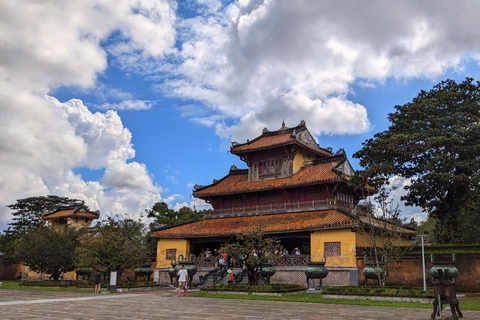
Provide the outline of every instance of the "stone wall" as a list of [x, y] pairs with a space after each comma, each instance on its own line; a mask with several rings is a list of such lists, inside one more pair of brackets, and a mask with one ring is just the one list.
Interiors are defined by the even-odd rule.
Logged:
[[[270, 283], [274, 284], [278, 283], [289, 284], [300, 284], [306, 287], [307, 286], [305, 273], [306, 267], [277, 267], [275, 274], [270, 278]], [[357, 268], [330, 268], [327, 276], [322, 283], [323, 286], [331, 286], [354, 285], [358, 284]], [[170, 284], [170, 279], [168, 273], [169, 268], [159, 268], [159, 284], [166, 285]], [[193, 283], [195, 284], [199, 283], [199, 276], [205, 276], [212, 268], [199, 268], [193, 279]], [[318, 286], [318, 280], [316, 279], [316, 282]]]

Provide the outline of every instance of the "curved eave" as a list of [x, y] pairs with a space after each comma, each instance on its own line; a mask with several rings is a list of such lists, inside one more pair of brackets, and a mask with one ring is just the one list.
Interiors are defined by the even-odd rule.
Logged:
[[261, 151], [293, 145], [297, 145], [302, 147], [318, 155], [328, 157], [333, 155], [329, 152], [321, 148], [320, 147], [316, 148], [308, 144], [298, 140], [293, 139], [289, 141], [276, 144], [243, 150], [234, 150], [247, 145], [252, 144], [253, 141], [242, 145], [238, 145], [230, 149], [230, 153], [237, 155], [239, 155]]
[[264, 233], [269, 234], [292, 233], [321, 230], [329, 230], [354, 227], [358, 224], [355, 219], [349, 215], [336, 210], [324, 210], [322, 211], [299, 212], [293, 213], [285, 213], [272, 215], [222, 218], [216, 219], [208, 219], [176, 227], [169, 228], [151, 233], [151, 236], [157, 238], [193, 238], [226, 237], [233, 236], [247, 232], [255, 232], [260, 224]]
[[193, 196], [197, 198], [208, 197], [220, 196], [236, 194], [254, 193], [258, 192], [274, 190], [297, 188], [315, 185], [340, 182], [347, 183], [347, 180], [344, 178], [337, 179], [333, 179], [329, 180], [317, 181], [306, 183], [294, 185], [282, 185], [275, 187], [270, 187], [254, 189], [250, 190], [246, 189], [235, 191], [229, 191], [218, 193], [208, 193], [200, 194], [193, 192]]

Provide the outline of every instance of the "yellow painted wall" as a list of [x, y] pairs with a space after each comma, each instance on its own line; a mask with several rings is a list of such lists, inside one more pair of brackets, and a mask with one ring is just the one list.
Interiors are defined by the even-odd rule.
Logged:
[[298, 152], [295, 156], [293, 160], [293, 173], [295, 173], [303, 167], [306, 161], [310, 161], [315, 159], [314, 158], [313, 156], [308, 154], [309, 153]]
[[[371, 247], [373, 244], [373, 240], [371, 240], [371, 235], [367, 232], [357, 232], [357, 247]], [[395, 246], [411, 246], [413, 241], [409, 238], [401, 237], [403, 238], [392, 239], [394, 240], [390, 239], [392, 245]], [[383, 245], [383, 240], [381, 236], [377, 234], [375, 241], [379, 246]]]
[[181, 253], [188, 260], [190, 253], [190, 241], [183, 239], [159, 239], [157, 246], [157, 268], [163, 268], [171, 266], [171, 261], [166, 259], [166, 249], [176, 249], [176, 259]]
[[[25, 277], [29, 279], [38, 279], [40, 274], [36, 272], [31, 270], [28, 266], [26, 266], [22, 263], [20, 263], [20, 267], [19, 268], [22, 273], [22, 277]], [[76, 279], [76, 275], [75, 271], [70, 271], [65, 273], [61, 274], [62, 275], [64, 280], [69, 280]], [[42, 275], [42, 279], [49, 279], [50, 275], [45, 273]]]
[[324, 254], [324, 242], [341, 242], [341, 256], [326, 256], [326, 267], [356, 267], [356, 233], [351, 231], [351, 228], [346, 228], [344, 229], [328, 230], [320, 231], [316, 231], [311, 234], [311, 261], [321, 261], [322, 257]]

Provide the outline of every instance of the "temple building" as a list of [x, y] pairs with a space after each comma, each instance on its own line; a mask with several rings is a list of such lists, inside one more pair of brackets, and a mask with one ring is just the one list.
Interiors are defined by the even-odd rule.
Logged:
[[[319, 261], [326, 255], [329, 274], [324, 283], [340, 285], [358, 284], [358, 274], [356, 250], [361, 238], [357, 230], [360, 219], [354, 209], [359, 201], [374, 193], [373, 189], [357, 189], [348, 184], [354, 171], [342, 149], [335, 153], [318, 145], [303, 122], [289, 129], [284, 123], [278, 131], [270, 131], [265, 128], [261, 135], [244, 143], [233, 142], [229, 151], [246, 163], [248, 169], [239, 169], [233, 165], [226, 176], [206, 186], [195, 185], [193, 196], [204, 200], [214, 208], [205, 213], [204, 220], [153, 232], [151, 236], [159, 238], [157, 249], [157, 268], [165, 271], [170, 265], [170, 259], [182, 254], [186, 256], [193, 254], [198, 256], [207, 250], [213, 251], [240, 233], [256, 231], [259, 227], [265, 234], [274, 236], [280, 240], [283, 246], [291, 252], [295, 248], [299, 248], [300, 254], [283, 257], [272, 280], [274, 282], [295, 282], [304, 283], [304, 270], [308, 261]], [[200, 257], [197, 266], [207, 268], [209, 264]]]

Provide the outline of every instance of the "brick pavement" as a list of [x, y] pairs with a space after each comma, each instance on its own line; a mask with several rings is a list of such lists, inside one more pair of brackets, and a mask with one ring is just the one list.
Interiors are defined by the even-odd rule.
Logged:
[[[78, 293], [42, 292], [6, 290], [0, 290], [0, 319], [5, 320], [34, 319], [108, 319], [129, 320], [140, 319], [144, 320], [155, 319], [181, 319], [235, 320], [239, 319], [258, 320], [262, 319], [271, 320], [297, 320], [324, 319], [329, 320], [346, 319], [367, 320], [404, 319], [408, 320], [429, 319], [431, 309], [411, 309], [318, 304], [265, 301], [231, 300], [198, 298], [169, 296], [167, 291], [161, 291], [134, 293], [103, 294], [99, 295]], [[480, 312], [465, 311], [464, 315], [466, 320], [480, 320]]]

